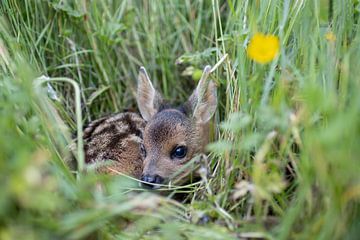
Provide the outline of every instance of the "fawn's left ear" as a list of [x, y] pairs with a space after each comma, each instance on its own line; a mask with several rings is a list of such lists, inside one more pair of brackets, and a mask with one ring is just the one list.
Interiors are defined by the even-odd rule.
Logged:
[[202, 76], [196, 88], [190, 97], [188, 101], [192, 109], [193, 115], [197, 122], [202, 123], [206, 123], [210, 120], [214, 113], [216, 109], [217, 105], [217, 97], [216, 86], [214, 82], [208, 80], [210, 73], [211, 67], [207, 65], [204, 69]]
[[161, 95], [157, 92], [153, 86], [147, 73], [144, 67], [141, 67], [139, 73], [138, 77], [137, 100], [138, 107], [143, 118], [147, 121], [149, 121], [153, 115], [155, 115], [158, 111], [163, 101]]

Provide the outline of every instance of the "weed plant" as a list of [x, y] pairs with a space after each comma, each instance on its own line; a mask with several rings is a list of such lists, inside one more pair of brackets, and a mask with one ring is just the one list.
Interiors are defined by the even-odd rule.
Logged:
[[[205, 1], [175, 0], [171, 1], [109, 0], [2, 0], [0, 6], [0, 239], [247, 239], [358, 239], [360, 235], [360, 29], [359, 21], [360, 2], [356, 0], [281, 0], [255, 1], [249, 0]], [[175, 104], [184, 101], [196, 85], [201, 70], [206, 64], [214, 65], [227, 54], [225, 60], [211, 76], [218, 86], [218, 108], [212, 124], [212, 143], [208, 146], [209, 154], [200, 161], [200, 181], [182, 187], [173, 185], [163, 188], [166, 194], [158, 194], [140, 189], [137, 182], [125, 176], [110, 177], [84, 172], [82, 149], [74, 153], [78, 163], [70, 167], [71, 154], [68, 147], [74, 135], [81, 147], [82, 127], [90, 121], [107, 114], [135, 108], [136, 77], [140, 66], [146, 67], [156, 87]], [[279, 37], [280, 48], [278, 56], [269, 63], [260, 64], [250, 59], [247, 54], [248, 43], [257, 32]], [[171, 198], [180, 193], [185, 196], [180, 202]]]

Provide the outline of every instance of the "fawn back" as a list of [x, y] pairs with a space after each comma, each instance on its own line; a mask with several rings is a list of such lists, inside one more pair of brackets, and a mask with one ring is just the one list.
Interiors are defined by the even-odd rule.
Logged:
[[145, 122], [137, 113], [125, 112], [101, 118], [90, 123], [84, 130], [84, 142], [85, 160], [87, 164], [97, 164], [100, 166], [96, 166], [96, 170], [101, 173], [117, 174], [119, 172], [139, 178], [141, 176], [143, 167], [144, 151], [142, 147]]

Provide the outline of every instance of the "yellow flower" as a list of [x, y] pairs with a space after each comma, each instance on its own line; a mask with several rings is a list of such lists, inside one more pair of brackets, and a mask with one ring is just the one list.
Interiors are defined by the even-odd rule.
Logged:
[[326, 40], [328, 40], [330, 42], [335, 42], [336, 41], [336, 37], [334, 33], [331, 31], [330, 31], [326, 33], [325, 36]]
[[250, 42], [247, 48], [247, 54], [249, 58], [259, 63], [264, 64], [269, 62], [273, 60], [278, 54], [280, 47], [279, 39], [277, 36], [271, 35], [265, 35], [261, 33], [256, 33], [253, 37], [250, 41]]

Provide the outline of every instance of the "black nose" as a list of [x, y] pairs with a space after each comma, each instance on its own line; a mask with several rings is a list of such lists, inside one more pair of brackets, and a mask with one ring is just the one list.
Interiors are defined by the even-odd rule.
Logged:
[[160, 187], [152, 184], [160, 184], [164, 182], [164, 178], [158, 175], [143, 175], [141, 178], [141, 180], [145, 183], [142, 183], [142, 185], [150, 188], [153, 189], [159, 188]]

